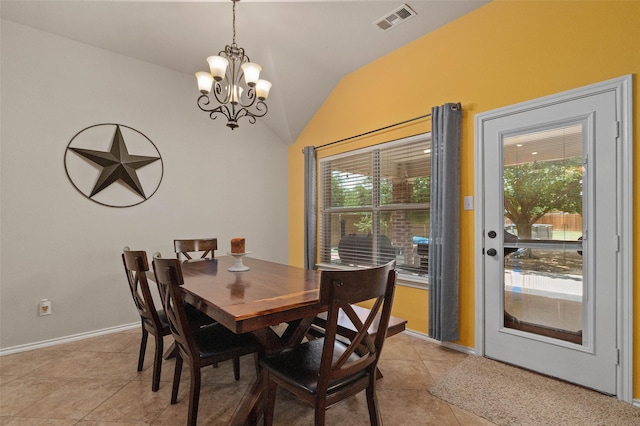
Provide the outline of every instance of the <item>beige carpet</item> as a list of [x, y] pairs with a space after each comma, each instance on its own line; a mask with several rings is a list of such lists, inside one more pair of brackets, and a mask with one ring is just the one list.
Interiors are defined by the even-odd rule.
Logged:
[[429, 389], [430, 393], [449, 402], [474, 413], [498, 425], [640, 425], [640, 409], [632, 405], [587, 389], [511, 366], [482, 357], [469, 356]]

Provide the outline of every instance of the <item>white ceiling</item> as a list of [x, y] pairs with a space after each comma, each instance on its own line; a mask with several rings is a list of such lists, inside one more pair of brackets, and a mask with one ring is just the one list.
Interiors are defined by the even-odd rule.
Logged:
[[[282, 1], [242, 0], [237, 6], [236, 16], [237, 44], [245, 49], [251, 60], [263, 66], [262, 76], [274, 84], [268, 101], [269, 113], [261, 120], [287, 143], [293, 143], [310, 119], [343, 76], [388, 53], [487, 3], [479, 0], [404, 0], [388, 1], [286, 0]], [[85, 0], [59, 1], [1, 0], [0, 8], [2, 18], [101, 48], [189, 74], [207, 69], [206, 57], [217, 53], [232, 41], [232, 2], [227, 0], [193, 1], [93, 1]], [[372, 23], [404, 4], [408, 4], [418, 15], [385, 32]], [[194, 76], [194, 104], [198, 95]], [[203, 120], [209, 118], [202, 112]]]

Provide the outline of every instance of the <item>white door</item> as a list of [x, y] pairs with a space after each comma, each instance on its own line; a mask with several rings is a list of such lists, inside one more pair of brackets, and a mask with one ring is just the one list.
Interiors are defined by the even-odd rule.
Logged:
[[618, 124], [616, 114], [616, 92], [603, 91], [585, 96], [521, 109], [484, 122], [483, 131], [484, 209], [483, 213], [484, 283], [484, 352], [486, 356], [556, 377], [610, 394], [616, 394], [618, 354], [617, 345], [617, 280], [619, 244], [617, 161]]

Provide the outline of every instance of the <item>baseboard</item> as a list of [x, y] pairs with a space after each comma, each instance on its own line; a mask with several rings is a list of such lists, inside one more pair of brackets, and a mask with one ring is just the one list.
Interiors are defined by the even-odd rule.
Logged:
[[632, 402], [632, 404], [636, 407], [640, 408], [640, 399], [633, 399]]
[[57, 345], [99, 336], [119, 332], [136, 328], [140, 328], [140, 322], [136, 322], [134, 323], [97, 330], [48, 340], [0, 349], [0, 356], [8, 355]]
[[403, 333], [429, 342], [461, 352], [471, 355], [475, 355], [474, 347], [472, 348], [457, 344], [456, 343], [439, 341], [431, 338], [426, 334], [410, 330], [405, 330]]

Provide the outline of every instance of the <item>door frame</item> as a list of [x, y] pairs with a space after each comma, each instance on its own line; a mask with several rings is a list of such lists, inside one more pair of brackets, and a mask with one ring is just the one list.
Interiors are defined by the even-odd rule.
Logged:
[[633, 403], [633, 238], [633, 99], [632, 74], [513, 105], [481, 113], [475, 115], [475, 143], [474, 147], [475, 181], [474, 185], [475, 201], [474, 225], [475, 229], [475, 355], [485, 356], [484, 324], [485, 320], [484, 297], [484, 219], [484, 124], [489, 120], [572, 100], [603, 92], [612, 91], [616, 92], [616, 115], [618, 122], [618, 144], [619, 150], [617, 158], [618, 203], [619, 233], [620, 237], [617, 270], [618, 275], [616, 304], [617, 344], [619, 355], [616, 381], [617, 399]]

